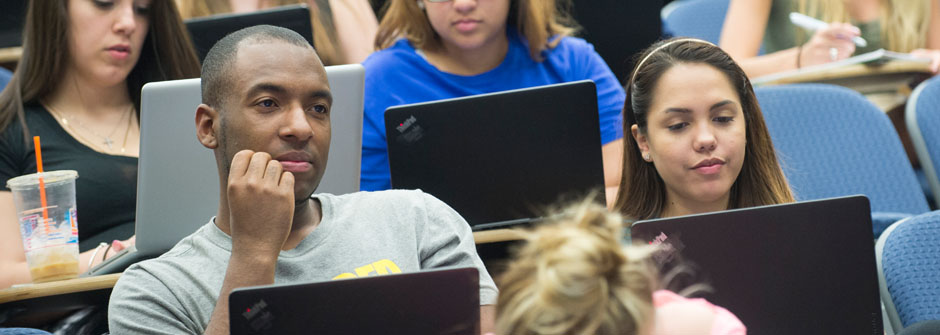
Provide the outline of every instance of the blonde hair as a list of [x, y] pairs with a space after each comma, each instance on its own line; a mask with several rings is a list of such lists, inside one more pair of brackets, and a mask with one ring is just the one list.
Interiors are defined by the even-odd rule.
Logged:
[[652, 293], [658, 286], [657, 273], [649, 258], [654, 248], [626, 246], [620, 244], [622, 220], [620, 216], [586, 199], [555, 216], [554, 222], [527, 234], [527, 243], [515, 254], [515, 259], [500, 279], [501, 292], [498, 299], [496, 328], [498, 334], [637, 334], [653, 323]]
[[[887, 0], [882, 2], [882, 7], [880, 20], [881, 36], [886, 49], [898, 52], [909, 52], [916, 49], [925, 47], [927, 34], [929, 29], [931, 8], [930, 0]], [[826, 22], [850, 22], [851, 18], [842, 0], [812, 0], [813, 5], [807, 0], [800, 0], [798, 4], [798, 11], [805, 14], [818, 18]]]
[[[515, 27], [525, 38], [528, 43], [530, 56], [534, 61], [542, 61], [541, 51], [556, 47], [562, 37], [571, 36], [577, 30], [575, 21], [568, 15], [571, 0], [507, 0], [512, 2], [506, 25]], [[375, 42], [376, 49], [380, 50], [390, 47], [400, 38], [407, 38], [415, 48], [421, 50], [436, 51], [442, 48], [440, 37], [433, 29], [424, 11], [418, 7], [417, 2], [422, 0], [389, 0], [382, 9], [384, 13], [380, 22]]]
[[[276, 7], [297, 4], [310, 4], [311, 20], [314, 46], [322, 62], [326, 65], [344, 64], [346, 59], [339, 45], [337, 33], [333, 21], [332, 13], [328, 0], [275, 0], [269, 0], [265, 2], [272, 7]], [[229, 0], [177, 0], [181, 15], [185, 19], [233, 12]]]

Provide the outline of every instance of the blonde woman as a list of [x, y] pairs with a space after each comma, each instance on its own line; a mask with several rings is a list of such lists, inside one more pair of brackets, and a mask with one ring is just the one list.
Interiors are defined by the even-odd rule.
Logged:
[[176, 0], [183, 18], [201, 17], [215, 14], [249, 12], [267, 8], [297, 4], [308, 4], [311, 10], [314, 44], [321, 59], [325, 65], [360, 63], [373, 52], [372, 40], [375, 36], [378, 26], [376, 17], [368, 0]]
[[[932, 59], [931, 70], [936, 73], [940, 67], [940, 2], [927, 0], [731, 0], [721, 35], [720, 46], [730, 54], [751, 78], [783, 71], [845, 59], [854, 55], [882, 48]], [[792, 24], [788, 17], [790, 12], [800, 12], [829, 23], [829, 27], [815, 32], [808, 32]], [[862, 36], [868, 43], [866, 47], [858, 47], [850, 40], [856, 36]], [[766, 54], [757, 56], [763, 42]]]
[[556, 222], [542, 227], [531, 233], [500, 280], [500, 293], [497, 306], [496, 334], [618, 334], [744, 334], [747, 330], [733, 314], [702, 299], [687, 299], [668, 291], [658, 289], [660, 285], [657, 271], [647, 257], [655, 250], [649, 247], [624, 247], [620, 243], [622, 217], [600, 206], [586, 201], [572, 207], [556, 216]]

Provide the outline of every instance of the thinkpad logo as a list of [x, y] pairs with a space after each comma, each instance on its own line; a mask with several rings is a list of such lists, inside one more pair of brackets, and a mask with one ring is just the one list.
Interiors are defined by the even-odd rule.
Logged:
[[415, 117], [414, 116], [410, 116], [409, 118], [405, 120], [396, 127], [396, 130], [400, 132], [398, 133], [402, 133], [406, 130], [413, 124], [417, 121]]
[[652, 241], [648, 242], [651, 245], [660, 247], [652, 256], [654, 261], [661, 265], [669, 262], [676, 258], [685, 247], [679, 238], [678, 233], [668, 237], [664, 232], [660, 232]]
[[252, 319], [255, 316], [260, 312], [264, 310], [267, 306], [266, 302], [263, 300], [261, 300], [256, 303], [250, 308], [246, 309], [246, 311], [242, 313], [243, 317], [248, 320]]

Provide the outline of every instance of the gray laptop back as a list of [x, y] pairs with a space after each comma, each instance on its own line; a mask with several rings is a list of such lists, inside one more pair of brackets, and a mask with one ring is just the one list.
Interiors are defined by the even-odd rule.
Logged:
[[[148, 255], [158, 255], [168, 250], [184, 237], [192, 233], [216, 214], [219, 200], [219, 176], [213, 152], [200, 144], [196, 138], [195, 111], [201, 101], [200, 78], [149, 83], [143, 87], [141, 101], [141, 143], [138, 176], [136, 222], [136, 246], [138, 252]], [[316, 192], [341, 194], [359, 191], [364, 70], [360, 64], [351, 65], [331, 66], [326, 68], [334, 100], [331, 112], [332, 137], [327, 168]]]

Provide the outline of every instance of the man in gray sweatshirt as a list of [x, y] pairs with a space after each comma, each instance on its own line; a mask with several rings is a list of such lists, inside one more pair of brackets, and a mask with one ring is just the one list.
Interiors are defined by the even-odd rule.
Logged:
[[216, 216], [161, 257], [136, 264], [126, 270], [114, 288], [109, 305], [109, 326], [112, 334], [229, 334], [228, 295], [234, 288], [279, 283], [308, 282], [417, 271], [422, 269], [457, 266], [478, 268], [480, 275], [481, 331], [488, 332], [492, 327], [497, 290], [477, 254], [469, 225], [448, 205], [420, 191], [362, 192], [339, 196], [314, 193], [326, 167], [330, 138], [330, 112], [332, 98], [324, 67], [312, 47], [299, 35], [286, 29], [269, 26], [257, 26], [234, 32], [218, 42], [207, 55], [202, 68], [202, 103], [196, 110], [197, 137], [202, 144], [215, 152], [220, 178], [220, 205]]

